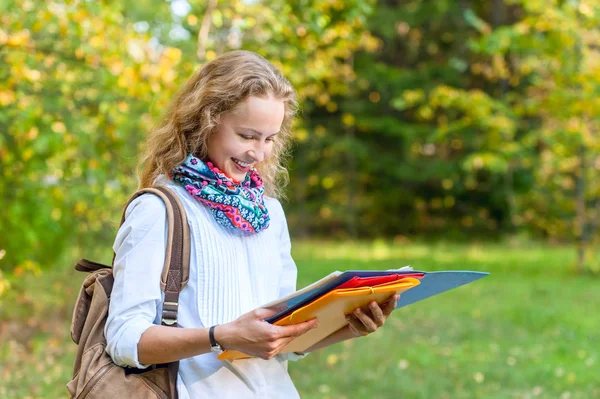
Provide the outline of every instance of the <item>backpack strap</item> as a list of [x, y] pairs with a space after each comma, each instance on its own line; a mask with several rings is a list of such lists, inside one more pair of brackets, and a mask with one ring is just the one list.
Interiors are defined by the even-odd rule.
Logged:
[[132, 201], [144, 194], [149, 193], [159, 196], [166, 205], [168, 229], [168, 234], [165, 259], [160, 285], [165, 294], [162, 313], [162, 324], [170, 326], [177, 324], [177, 317], [179, 294], [189, 280], [190, 246], [190, 234], [185, 211], [181, 202], [176, 194], [166, 187], [160, 186], [141, 189], [133, 194], [125, 206], [121, 220], [121, 226], [125, 220], [126, 209]]
[[[168, 235], [164, 265], [160, 284], [165, 294], [162, 311], [161, 324], [165, 326], [178, 327], [177, 319], [179, 294], [189, 280], [190, 252], [190, 233], [186, 214], [183, 206], [177, 195], [165, 186], [140, 189], [133, 195], [124, 207], [121, 222], [121, 226], [125, 219], [126, 209], [133, 200], [146, 193], [154, 194], [160, 197], [166, 205], [168, 226]], [[168, 363], [169, 389], [170, 399], [178, 399], [177, 384], [177, 378], [179, 366], [179, 361]], [[115, 254], [113, 258], [113, 267], [114, 263]]]

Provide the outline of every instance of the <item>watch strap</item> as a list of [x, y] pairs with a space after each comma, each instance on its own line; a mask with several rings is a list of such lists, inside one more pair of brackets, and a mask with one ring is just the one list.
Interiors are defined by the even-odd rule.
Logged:
[[209, 330], [209, 336], [210, 344], [212, 348], [216, 348], [220, 349], [222, 348], [220, 344], [217, 343], [214, 336], [214, 330], [216, 326], [216, 325], [212, 326], [211, 326]]

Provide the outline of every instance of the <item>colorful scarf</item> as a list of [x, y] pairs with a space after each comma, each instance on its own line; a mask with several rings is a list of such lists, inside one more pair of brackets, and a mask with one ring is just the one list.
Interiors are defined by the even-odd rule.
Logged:
[[255, 169], [251, 169], [242, 182], [238, 183], [223, 173], [210, 162], [205, 162], [189, 154], [183, 164], [174, 169], [171, 174], [172, 179], [183, 186], [195, 199], [209, 207], [215, 219], [220, 225], [230, 228], [238, 229], [247, 233], [257, 233], [268, 228], [270, 219], [263, 198], [264, 188], [262, 179]]

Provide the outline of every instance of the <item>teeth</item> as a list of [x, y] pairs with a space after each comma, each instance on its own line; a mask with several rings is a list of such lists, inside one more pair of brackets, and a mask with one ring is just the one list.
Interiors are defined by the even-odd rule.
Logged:
[[244, 168], [250, 166], [250, 163], [246, 163], [241, 161], [234, 158], [233, 161], [239, 165]]

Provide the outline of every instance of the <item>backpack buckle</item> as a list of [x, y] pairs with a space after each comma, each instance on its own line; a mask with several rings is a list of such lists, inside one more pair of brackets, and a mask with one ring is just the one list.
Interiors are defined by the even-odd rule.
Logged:
[[173, 302], [165, 301], [163, 304], [162, 323], [170, 326], [177, 323], [177, 318], [178, 302]]
[[177, 323], [177, 318], [171, 319], [173, 318], [164, 318], [163, 316], [162, 321], [162, 323], [170, 326], [173, 325]]

